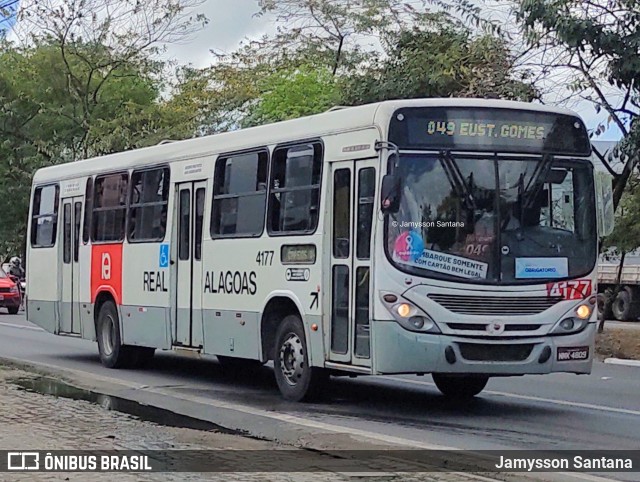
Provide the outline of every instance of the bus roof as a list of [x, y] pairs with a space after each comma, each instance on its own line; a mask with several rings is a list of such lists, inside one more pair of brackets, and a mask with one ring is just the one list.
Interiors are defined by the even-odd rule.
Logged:
[[360, 106], [342, 108], [306, 117], [255, 127], [179, 141], [164, 143], [154, 146], [106, 155], [44, 168], [37, 171], [34, 177], [33, 184], [40, 184], [65, 179], [84, 177], [105, 171], [116, 171], [174, 161], [192, 159], [223, 153], [311, 138], [380, 125], [386, 125], [395, 110], [404, 107], [473, 107], [514, 109], [563, 114], [578, 115], [570, 110], [525, 102], [464, 98], [432, 98], [428, 99], [394, 100]]

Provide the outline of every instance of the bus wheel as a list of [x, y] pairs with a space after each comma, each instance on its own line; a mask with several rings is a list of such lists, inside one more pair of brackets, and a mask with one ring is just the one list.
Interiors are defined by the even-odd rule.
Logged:
[[120, 368], [129, 365], [132, 360], [132, 354], [128, 347], [121, 344], [121, 338], [119, 328], [119, 321], [116, 306], [112, 301], [106, 301], [101, 307], [98, 315], [97, 328], [97, 337], [99, 353], [102, 364], [108, 368]]
[[292, 401], [310, 400], [318, 396], [322, 387], [328, 378], [328, 373], [322, 368], [313, 367], [309, 365], [307, 349], [303, 325], [298, 315], [289, 315], [284, 318], [280, 324], [277, 331], [274, 358], [274, 368], [276, 380], [281, 393], [285, 399]]
[[15, 306], [17, 307], [8, 307], [7, 309], [9, 314], [13, 315], [17, 314], [19, 310], [19, 306]]
[[443, 395], [450, 398], [459, 399], [469, 399], [480, 393], [486, 386], [489, 377], [485, 376], [479, 376], [473, 375], [461, 376], [433, 373], [432, 377], [437, 387]]

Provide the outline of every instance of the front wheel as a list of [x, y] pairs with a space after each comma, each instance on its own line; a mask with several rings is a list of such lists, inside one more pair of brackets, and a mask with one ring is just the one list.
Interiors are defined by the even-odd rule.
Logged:
[[297, 315], [289, 315], [283, 319], [277, 331], [274, 358], [274, 365], [275, 377], [282, 396], [286, 399], [292, 401], [308, 401], [318, 397], [328, 378], [328, 372], [321, 368], [310, 366], [304, 330], [302, 322]]
[[14, 306], [7, 308], [9, 314], [14, 315], [18, 313], [20, 307], [18, 306], [12, 307]]
[[477, 395], [484, 389], [487, 384], [489, 377], [472, 375], [460, 376], [434, 373], [432, 377], [437, 387], [443, 395], [449, 398], [458, 399], [469, 399]]

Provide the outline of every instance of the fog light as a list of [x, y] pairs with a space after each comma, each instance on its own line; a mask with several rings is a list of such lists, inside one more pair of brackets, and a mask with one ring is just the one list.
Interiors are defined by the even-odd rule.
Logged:
[[575, 325], [573, 319], [569, 318], [564, 320], [560, 323], [561, 328], [567, 331], [569, 331], [573, 329]]
[[579, 318], [584, 320], [589, 318], [591, 314], [591, 308], [587, 305], [581, 305], [576, 309], [576, 313]]
[[410, 305], [406, 303], [401, 303], [403, 304], [398, 305], [397, 310], [398, 314], [402, 317], [405, 318], [409, 316], [411, 312], [411, 307]]
[[418, 316], [414, 316], [409, 319], [409, 321], [416, 329], [420, 329], [424, 327], [425, 323], [425, 321], [424, 317]]

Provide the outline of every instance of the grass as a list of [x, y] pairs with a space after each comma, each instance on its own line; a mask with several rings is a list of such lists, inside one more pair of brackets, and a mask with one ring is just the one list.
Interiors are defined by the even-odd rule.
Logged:
[[607, 358], [611, 357], [615, 358], [640, 360], [640, 330], [636, 329], [630, 329], [608, 328], [605, 323], [604, 332], [596, 335], [596, 354], [603, 358]]

